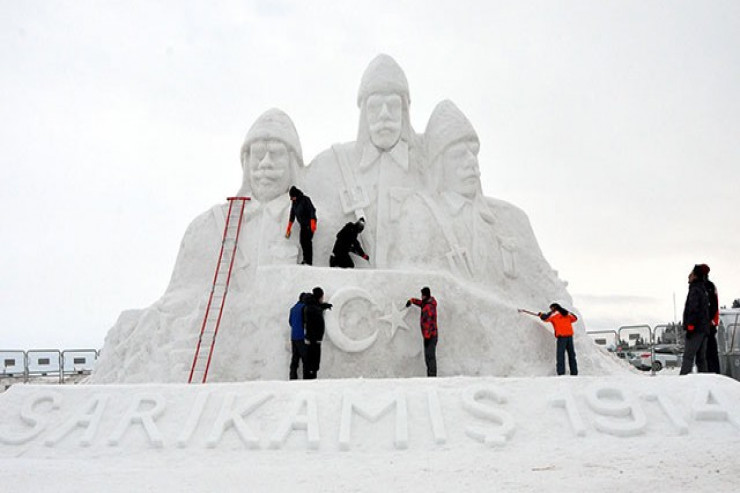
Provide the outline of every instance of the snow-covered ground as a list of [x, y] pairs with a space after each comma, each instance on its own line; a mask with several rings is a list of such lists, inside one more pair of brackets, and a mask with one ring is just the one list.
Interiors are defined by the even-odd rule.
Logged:
[[617, 488], [656, 491], [736, 491], [740, 484], [740, 382], [712, 375], [652, 377], [628, 372], [619, 376], [506, 378], [472, 377], [385, 379], [340, 379], [309, 381], [269, 381], [196, 385], [163, 384], [54, 386], [16, 385], [0, 395], [0, 464], [4, 491], [202, 492], [207, 491], [592, 491]]

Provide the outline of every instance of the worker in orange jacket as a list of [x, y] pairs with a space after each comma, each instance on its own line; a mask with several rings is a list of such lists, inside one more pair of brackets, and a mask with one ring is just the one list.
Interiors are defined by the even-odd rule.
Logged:
[[554, 302], [550, 304], [550, 312], [546, 313], [541, 312], [535, 313], [520, 309], [519, 312], [537, 316], [544, 322], [548, 322], [552, 324], [554, 328], [554, 334], [557, 340], [556, 347], [556, 370], [558, 375], [565, 375], [565, 354], [567, 351], [570, 374], [574, 376], [578, 374], [577, 364], [573, 338], [574, 333], [572, 324], [578, 320], [577, 316], [563, 308], [559, 303]]

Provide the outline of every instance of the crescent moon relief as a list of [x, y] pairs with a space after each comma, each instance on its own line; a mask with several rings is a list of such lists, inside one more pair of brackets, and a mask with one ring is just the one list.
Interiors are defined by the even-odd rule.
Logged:
[[338, 290], [330, 300], [334, 308], [325, 312], [326, 334], [335, 346], [342, 351], [351, 353], [364, 351], [373, 345], [377, 339], [379, 331], [376, 328], [371, 335], [363, 339], [353, 339], [346, 335], [343, 329], [341, 321], [342, 310], [347, 302], [358, 300], [365, 300], [373, 307], [379, 306], [367, 291], [358, 287], [349, 287]]

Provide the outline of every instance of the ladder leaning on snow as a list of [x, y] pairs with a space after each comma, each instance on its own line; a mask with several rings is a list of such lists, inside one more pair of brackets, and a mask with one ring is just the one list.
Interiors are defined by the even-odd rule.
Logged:
[[188, 383], [205, 383], [207, 376], [223, 312], [236, 253], [245, 205], [249, 197], [228, 197], [229, 206], [219, 255], [213, 282], [194, 356]]

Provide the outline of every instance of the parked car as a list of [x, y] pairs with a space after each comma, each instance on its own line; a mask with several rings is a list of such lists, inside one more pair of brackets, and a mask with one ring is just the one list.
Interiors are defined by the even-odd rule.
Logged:
[[647, 350], [636, 353], [634, 357], [630, 359], [630, 363], [639, 369], [646, 371], [652, 369], [657, 372], [666, 367], [675, 367], [680, 366], [683, 352], [680, 346], [673, 344], [661, 344], [654, 346], [652, 354]]

